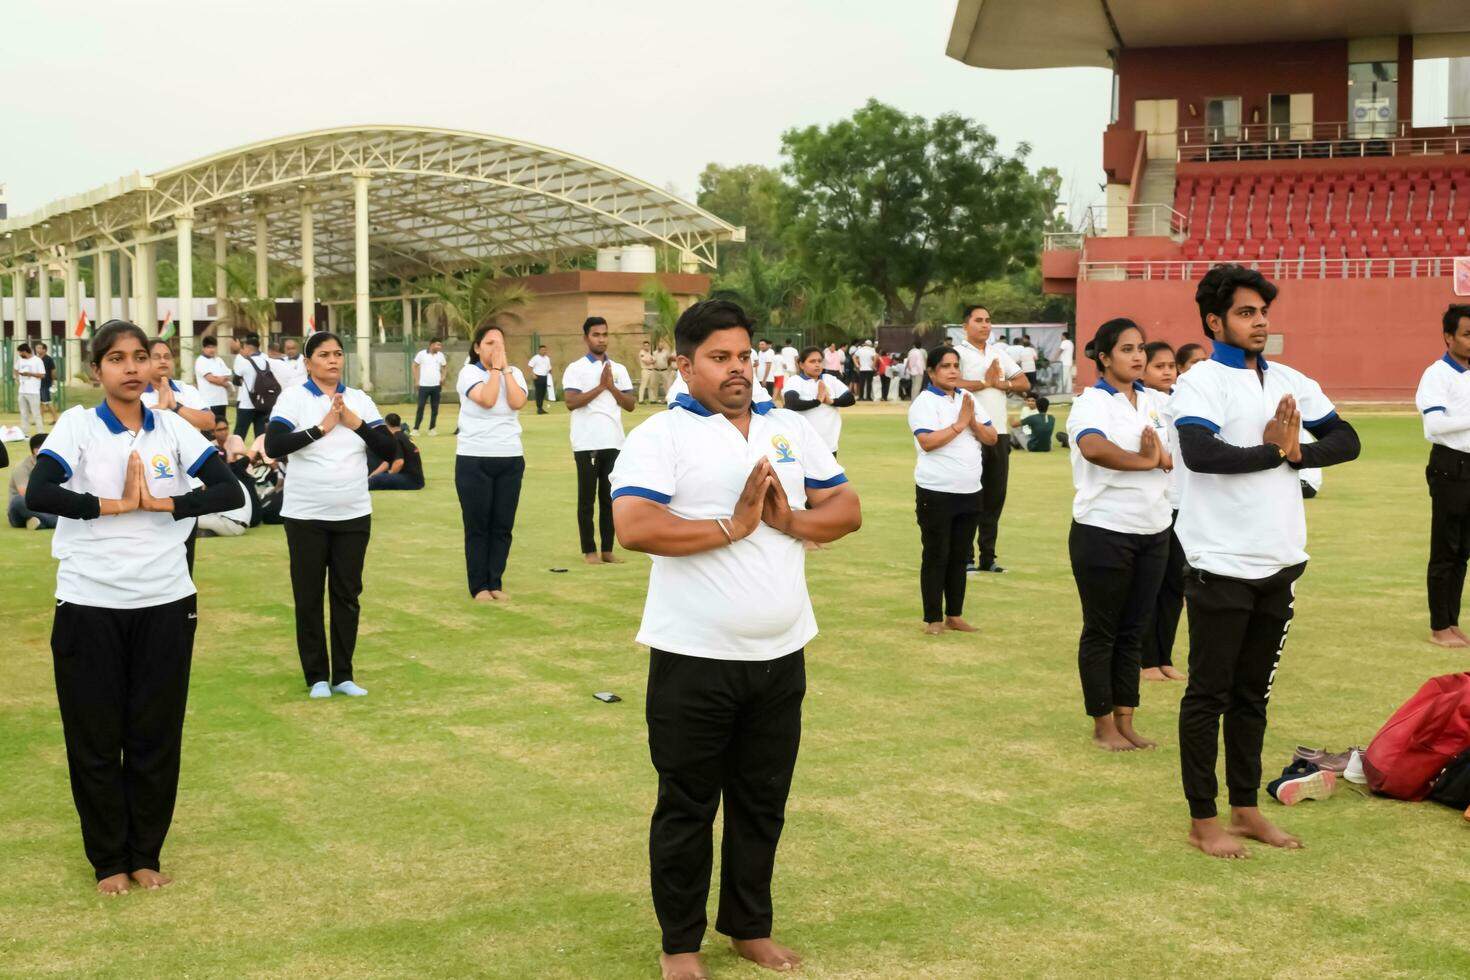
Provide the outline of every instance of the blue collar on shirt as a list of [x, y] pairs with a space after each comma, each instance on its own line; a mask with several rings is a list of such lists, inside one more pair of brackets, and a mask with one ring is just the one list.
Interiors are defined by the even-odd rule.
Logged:
[[931, 382], [926, 386], [924, 390], [943, 398], [948, 397], [948, 395]]
[[[324, 394], [317, 384], [315, 383], [314, 379], [308, 378], [304, 386], [309, 392], [316, 396], [320, 396]], [[339, 381], [335, 389], [335, 393], [342, 393], [346, 391], [346, 386]]]
[[[112, 434], [120, 434], [128, 430], [126, 426], [118, 419], [104, 399], [95, 410], [97, 416], [101, 419]], [[142, 428], [147, 431], [153, 430], [155, 426], [152, 410], [144, 408], [142, 414]]]
[[1443, 355], [1442, 360], [1449, 365], [1458, 373], [1463, 373], [1467, 371], [1466, 367], [1462, 365], [1447, 352]]
[[[701, 417], [712, 417], [715, 413], [708, 409], [704, 405], [687, 393], [682, 393], [676, 396], [672, 406], [688, 410]], [[774, 402], [752, 402], [751, 409], [754, 414], [765, 415], [775, 407]]]
[[[1120, 392], [1108, 383], [1104, 378], [1099, 379], [1094, 387], [1101, 389], [1112, 395], [1116, 395]], [[1139, 380], [1135, 380], [1132, 385], [1134, 391], [1141, 391], [1145, 390], [1145, 385]]]
[[[178, 384], [170, 378], [169, 383], [170, 388], [175, 392], [180, 392], [181, 390]], [[154, 391], [154, 386], [150, 383], [145, 389], [145, 393], [150, 393]]]
[[490, 368], [478, 360], [474, 360], [470, 362], [473, 366], [480, 368], [483, 371], [488, 374]]
[[[1220, 341], [1214, 341], [1211, 359], [1229, 367], [1240, 369], [1246, 368], [1246, 360], [1247, 352], [1242, 348]], [[1269, 368], [1264, 352], [1256, 355], [1259, 368], [1263, 371]]]
[[597, 357], [590, 352], [583, 356], [590, 362], [595, 363], [604, 362], [608, 359], [605, 354], [601, 357]]

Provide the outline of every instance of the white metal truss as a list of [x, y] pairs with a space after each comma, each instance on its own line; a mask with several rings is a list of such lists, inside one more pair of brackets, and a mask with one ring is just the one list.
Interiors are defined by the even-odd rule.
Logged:
[[520, 266], [606, 246], [646, 244], [677, 249], [682, 259], [713, 268], [719, 239], [740, 239], [740, 229], [660, 188], [580, 156], [501, 137], [435, 128], [366, 126], [326, 130], [276, 139], [212, 156], [149, 176], [135, 175], [0, 223], [0, 274], [36, 261], [42, 255], [86, 256], [98, 250], [171, 237], [175, 219], [191, 215], [197, 235], [223, 225], [229, 248], [254, 251], [256, 214], [267, 214], [270, 258], [292, 265], [300, 263], [300, 203], [312, 201], [317, 277], [352, 276], [354, 257], [353, 177], [368, 176], [371, 277], [409, 277], [448, 272], [487, 261]]

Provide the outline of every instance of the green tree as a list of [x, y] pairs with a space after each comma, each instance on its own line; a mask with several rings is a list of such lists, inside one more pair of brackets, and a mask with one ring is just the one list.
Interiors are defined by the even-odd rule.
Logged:
[[518, 310], [532, 302], [533, 294], [523, 283], [501, 277], [501, 269], [491, 262], [454, 275], [435, 278], [422, 283], [422, 289], [436, 298], [424, 308], [423, 319], [442, 335], [452, 330], [470, 338], [477, 327], [486, 322], [505, 317], [515, 318]]
[[982, 125], [951, 113], [930, 121], [871, 100], [851, 117], [826, 128], [812, 126], [783, 134], [784, 172], [790, 181], [781, 210], [802, 265], [816, 277], [870, 286], [882, 297], [887, 320], [897, 323], [916, 322], [925, 296], [937, 288], [998, 278], [1035, 265], [1043, 229], [1053, 210], [1059, 186], [1054, 174], [1030, 172], [1025, 165], [1030, 146], [1023, 144], [1010, 156], [999, 151], [995, 137]]
[[645, 304], [646, 315], [643, 325], [648, 331], [654, 347], [660, 341], [666, 341], [672, 350], [674, 339], [674, 329], [681, 312], [676, 296], [657, 277], [649, 276], [641, 285], [640, 292]]
[[742, 267], [720, 278], [718, 287], [711, 290], [711, 298], [731, 300], [741, 305], [759, 333], [785, 325], [802, 302], [804, 293], [811, 283], [808, 277], [785, 261], [770, 262], [758, 249], [751, 249]]
[[779, 208], [784, 189], [779, 170], [749, 163], [730, 167], [710, 162], [699, 175], [696, 201], [699, 206], [734, 225], [746, 227], [746, 241], [744, 245], [727, 246], [720, 251], [720, 268], [736, 268], [742, 265], [746, 255], [758, 252], [765, 258], [777, 259], [785, 252], [779, 233]]

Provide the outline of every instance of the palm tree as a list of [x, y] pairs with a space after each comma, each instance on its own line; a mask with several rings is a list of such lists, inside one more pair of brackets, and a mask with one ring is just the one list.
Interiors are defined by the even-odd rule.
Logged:
[[790, 324], [794, 313], [801, 307], [803, 294], [812, 286], [810, 279], [785, 261], [772, 262], [764, 258], [758, 250], [751, 249], [744, 267], [723, 286], [711, 292], [711, 298], [733, 300], [741, 305], [759, 332]]
[[674, 294], [656, 277], [649, 277], [642, 285], [640, 290], [647, 312], [642, 326], [649, 331], [651, 339], [655, 348], [659, 341], [667, 341], [672, 349], [675, 325], [682, 311]]
[[237, 252], [227, 255], [222, 267], [226, 277], [227, 295], [209, 332], [218, 333], [222, 327], [228, 326], [231, 336], [243, 332], [253, 332], [263, 337], [267, 336], [276, 317], [276, 297], [293, 295], [303, 282], [303, 276], [297, 271], [280, 272], [268, 279], [264, 297], [256, 296], [254, 258]]
[[519, 319], [516, 311], [532, 302], [534, 295], [522, 282], [501, 278], [499, 266], [487, 263], [456, 275], [439, 277], [422, 283], [421, 288], [436, 298], [424, 308], [423, 319], [442, 333], [451, 329], [469, 339], [480, 324], [504, 318]]

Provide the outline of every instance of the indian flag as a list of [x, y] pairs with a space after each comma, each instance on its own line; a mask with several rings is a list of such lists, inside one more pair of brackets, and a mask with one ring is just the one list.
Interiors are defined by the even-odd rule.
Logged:
[[377, 323], [380, 343], [386, 343], [386, 333], [383, 318], [380, 314], [377, 318]]
[[83, 310], [80, 315], [78, 320], [74, 327], [74, 336], [79, 339], [85, 336], [90, 325], [85, 311]]
[[307, 330], [306, 332], [308, 336], [316, 332], [316, 328], [314, 316], [308, 316], [307, 321]]
[[160, 339], [167, 340], [172, 338], [176, 330], [177, 325], [173, 313], [171, 312], [166, 315], [161, 331], [159, 335]]

